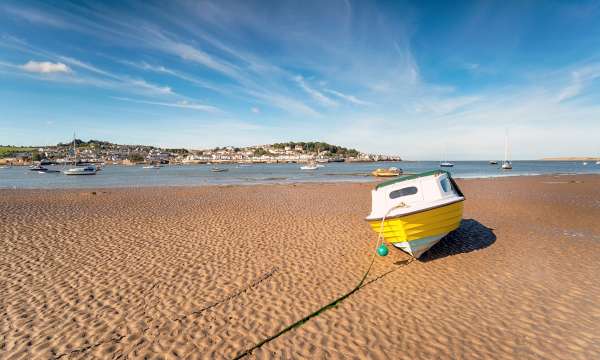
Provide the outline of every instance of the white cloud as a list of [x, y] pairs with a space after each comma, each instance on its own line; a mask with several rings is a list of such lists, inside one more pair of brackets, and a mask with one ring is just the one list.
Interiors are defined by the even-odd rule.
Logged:
[[577, 96], [582, 92], [587, 84], [595, 79], [600, 77], [600, 64], [592, 64], [576, 69], [571, 72], [571, 80], [567, 86], [562, 89], [556, 99], [559, 103]]
[[214, 106], [190, 102], [186, 100], [179, 101], [174, 103], [144, 100], [119, 97], [113, 97], [113, 98], [121, 101], [125, 101], [134, 103], [145, 104], [186, 109], [197, 110], [212, 113], [221, 113], [222, 111], [218, 108]]
[[329, 89], [324, 89], [325, 92], [332, 94], [345, 100], [352, 103], [359, 105], [372, 105], [372, 104], [366, 101], [359, 99], [352, 95], [341, 93], [341, 92]]
[[259, 114], [261, 112], [260, 108], [256, 107], [253, 107], [249, 110], [252, 110], [250, 111], [256, 114]]
[[56, 63], [49, 62], [43, 61], [45, 62], [39, 62], [31, 60], [22, 66], [23, 69], [29, 72], [42, 73], [68, 73], [72, 70], [68, 66], [63, 63], [58, 62]]
[[302, 76], [298, 75], [294, 79], [303, 90], [312, 97], [320, 103], [325, 106], [330, 107], [334, 107], [338, 105], [338, 103], [334, 101], [317, 90], [312, 88], [307, 84]]

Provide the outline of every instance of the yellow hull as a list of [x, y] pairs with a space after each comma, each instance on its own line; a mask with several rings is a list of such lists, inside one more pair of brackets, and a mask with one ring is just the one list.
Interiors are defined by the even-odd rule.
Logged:
[[463, 201], [459, 201], [448, 205], [404, 216], [385, 219], [382, 227], [381, 220], [370, 220], [368, 221], [373, 230], [378, 233], [382, 233], [384, 239], [390, 243], [395, 243], [408, 242], [448, 233], [458, 228], [462, 219], [463, 209]]

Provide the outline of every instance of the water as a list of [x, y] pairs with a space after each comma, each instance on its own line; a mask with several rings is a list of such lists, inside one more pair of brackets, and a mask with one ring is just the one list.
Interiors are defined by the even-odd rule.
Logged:
[[[235, 164], [218, 166], [230, 171], [218, 173], [211, 172], [211, 165], [180, 165], [168, 166], [158, 169], [144, 169], [140, 166], [106, 166], [103, 170], [92, 176], [66, 176], [61, 173], [50, 173], [42, 174], [32, 171], [25, 167], [0, 168], [0, 188], [89, 188], [112, 187], [167, 186], [187, 186], [233, 184], [285, 183], [304, 182], [365, 182], [375, 180], [368, 174], [376, 168], [393, 166], [403, 169], [404, 173], [415, 173], [439, 168], [438, 162], [430, 161], [421, 162], [349, 163], [330, 163], [317, 170], [300, 170], [300, 164], [257, 164], [246, 167]], [[600, 166], [590, 161], [586, 167], [581, 161], [550, 162], [546, 161], [513, 161], [513, 170], [507, 171], [500, 170], [500, 165], [491, 165], [483, 161], [456, 161], [454, 168], [444, 168], [452, 173], [455, 178], [468, 178], [552, 174], [600, 174]], [[49, 166], [57, 170], [63, 169]]]

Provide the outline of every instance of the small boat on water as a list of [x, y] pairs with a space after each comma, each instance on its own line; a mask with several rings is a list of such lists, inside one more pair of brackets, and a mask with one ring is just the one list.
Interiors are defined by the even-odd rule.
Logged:
[[441, 162], [439, 166], [442, 167], [453, 167], [454, 165], [453, 163], [446, 161], [442, 162]]
[[586, 162], [581, 163], [585, 166], [589, 164]]
[[504, 160], [501, 167], [504, 170], [511, 170], [512, 168], [512, 164], [510, 160], [509, 161], [510, 156], [508, 138], [508, 130], [506, 131], [505, 140], [505, 153]]
[[151, 165], [143, 166], [143, 169], [159, 169], [163, 166], [158, 164], [153, 164]]
[[225, 172], [229, 170], [227, 168], [223, 168], [213, 167], [211, 170], [211, 172]]
[[323, 167], [314, 163], [310, 163], [306, 165], [300, 167], [301, 170], [316, 170], [320, 167]]
[[385, 241], [417, 258], [438, 242], [449, 233], [458, 228], [462, 219], [464, 196], [459, 188], [452, 178], [449, 172], [442, 170], [435, 170], [417, 174], [389, 180], [378, 184], [372, 191], [372, 212], [365, 218], [373, 230], [382, 236]]
[[493, 165], [497, 165], [498, 163], [498, 161], [493, 160], [488, 162], [490, 163], [488, 164]]
[[372, 172], [372, 176], [381, 177], [394, 177], [398, 176], [402, 174], [402, 170], [395, 167], [391, 167], [387, 169], [379, 168], [377, 169]]
[[73, 137], [73, 152], [75, 160], [75, 167], [67, 169], [63, 173], [66, 175], [95, 175], [99, 169], [95, 165], [91, 165], [77, 166], [79, 162], [78, 160], [76, 148], [76, 137], [74, 132]]
[[30, 166], [29, 170], [32, 171], [40, 172], [44, 172], [48, 171], [48, 168], [45, 167], [40, 164], [36, 164], [38, 165], [34, 165]]
[[86, 166], [79, 166], [65, 170], [64, 173], [66, 175], [95, 175], [97, 172], [97, 168], [93, 165], [88, 165]]
[[596, 161], [596, 165], [600, 165], [600, 161]]

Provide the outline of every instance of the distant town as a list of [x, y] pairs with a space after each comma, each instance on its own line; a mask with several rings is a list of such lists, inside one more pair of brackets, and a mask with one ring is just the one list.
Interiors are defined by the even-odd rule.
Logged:
[[365, 162], [388, 161], [402, 161], [399, 156], [363, 153], [356, 150], [321, 142], [292, 142], [244, 147], [235, 147], [231, 146], [197, 150], [178, 148], [163, 148], [141, 145], [122, 145], [96, 140], [84, 141], [77, 139], [69, 143], [60, 143], [54, 146], [33, 146], [29, 147], [7, 146], [0, 145], [0, 164], [7, 165], [29, 165], [33, 163], [52, 164], [90, 163], [95, 164], [133, 165], [142, 163], [179, 164], [230, 163], [291, 163], [330, 162]]

